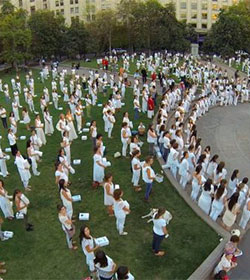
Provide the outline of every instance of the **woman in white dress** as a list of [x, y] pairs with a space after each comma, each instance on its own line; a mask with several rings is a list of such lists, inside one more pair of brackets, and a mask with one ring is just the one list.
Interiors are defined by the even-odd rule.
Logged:
[[186, 187], [186, 185], [189, 179], [189, 171], [188, 173], [189, 168], [188, 157], [189, 155], [187, 151], [184, 151], [182, 158], [179, 165], [179, 175], [181, 176], [180, 179], [180, 183], [183, 189], [187, 188]]
[[108, 138], [112, 138], [112, 136], [111, 136], [114, 125], [116, 121], [114, 116], [111, 110], [108, 110], [107, 113], [107, 122], [108, 134]]
[[148, 100], [148, 94], [146, 88], [144, 87], [142, 91], [142, 112], [145, 113], [147, 112]]
[[95, 185], [99, 185], [103, 183], [104, 177], [104, 171], [107, 166], [106, 165], [102, 157], [101, 149], [100, 147], [96, 147], [94, 150], [94, 154], [93, 159], [94, 163], [93, 170], [93, 187], [95, 183]]
[[130, 213], [130, 211], [128, 203], [122, 199], [123, 193], [124, 192], [120, 189], [116, 189], [114, 192], [113, 197], [114, 195], [114, 212], [116, 219], [116, 227], [120, 235], [127, 235], [128, 233], [124, 231], [124, 227], [125, 223], [126, 215]]
[[61, 147], [64, 148], [64, 149], [66, 156], [68, 164], [69, 165], [71, 165], [71, 148], [70, 150], [71, 143], [69, 139], [69, 133], [68, 131], [64, 131], [63, 136], [63, 140], [61, 144]]
[[230, 198], [231, 196], [236, 190], [239, 183], [239, 174], [240, 174], [238, 169], [235, 169], [232, 174], [231, 178], [230, 178], [228, 186], [228, 190], [227, 197]]
[[69, 131], [70, 129], [67, 125], [66, 121], [65, 116], [64, 114], [60, 114], [59, 120], [57, 124], [56, 125], [56, 129], [61, 132], [61, 136], [63, 137], [64, 130], [65, 131]]
[[153, 156], [155, 154], [154, 147], [157, 142], [157, 135], [153, 127], [153, 124], [150, 124], [148, 128], [147, 135], [147, 142], [149, 146], [149, 155]]
[[14, 100], [12, 103], [12, 108], [14, 115], [15, 121], [18, 122], [20, 120], [18, 107], [18, 103]]
[[104, 204], [107, 208], [107, 213], [108, 211], [109, 216], [114, 216], [113, 208], [114, 202], [113, 194], [115, 189], [113, 182], [113, 176], [110, 174], [106, 174], [105, 177], [105, 182], [103, 188], [104, 186]]
[[122, 120], [123, 124], [125, 121], [128, 125], [130, 129], [133, 129], [133, 123], [134, 122], [130, 121], [128, 112], [125, 112], [123, 115], [123, 122]]
[[42, 112], [44, 112], [44, 110], [47, 106], [47, 105], [46, 101], [45, 96], [41, 96], [40, 101], [40, 107]]
[[10, 112], [9, 119], [10, 125], [11, 131], [12, 129], [13, 134], [17, 134], [17, 124], [15, 120], [14, 113], [12, 112]]
[[94, 238], [91, 236], [89, 227], [85, 225], [83, 225], [80, 230], [80, 236], [79, 234], [80, 243], [82, 247], [83, 252], [86, 257], [86, 264], [88, 265], [91, 275], [93, 278], [93, 280], [96, 276], [96, 272], [95, 268], [94, 263], [95, 256], [94, 253], [99, 247], [100, 246], [95, 246]]
[[174, 177], [176, 178], [177, 171], [178, 165], [179, 164], [178, 161], [179, 152], [177, 151], [178, 147], [178, 143], [174, 140], [172, 140], [170, 144], [171, 144], [170, 152], [167, 159], [166, 167], [170, 168], [171, 171]]
[[68, 110], [66, 116], [67, 124], [70, 129], [69, 132], [69, 140], [72, 141], [78, 138], [78, 137], [76, 133], [73, 121], [74, 119], [70, 111], [71, 110]]
[[4, 215], [4, 217], [10, 220], [12, 220], [14, 217], [13, 209], [12, 208], [12, 204], [10, 200], [12, 197], [13, 196], [9, 196], [7, 191], [6, 191], [4, 187], [4, 183], [1, 179], [0, 182], [0, 207]]
[[226, 230], [230, 230], [231, 228], [234, 224], [236, 220], [237, 216], [240, 212], [240, 206], [238, 202], [239, 194], [238, 192], [235, 192], [230, 198], [228, 202], [226, 202], [225, 207], [226, 209], [222, 217], [222, 225]]
[[223, 181], [222, 179], [220, 185], [217, 189], [214, 196], [214, 201], [213, 199], [211, 210], [210, 215], [209, 215], [212, 220], [216, 221], [219, 215], [221, 215], [222, 212], [224, 208], [225, 204], [227, 200], [227, 190], [226, 188], [227, 182], [224, 178]]
[[73, 214], [73, 207], [72, 203], [73, 201], [71, 193], [71, 191], [69, 190], [67, 182], [66, 183], [64, 179], [60, 179], [59, 182], [59, 189], [60, 197], [62, 201], [63, 206], [66, 208], [66, 212], [68, 217], [72, 220]]
[[116, 265], [112, 259], [110, 257], [106, 256], [104, 252], [100, 250], [98, 250], [95, 255], [94, 263], [96, 270], [97, 268], [97, 273], [99, 277], [100, 280], [109, 280], [113, 279], [113, 276], [116, 270]]
[[35, 150], [32, 143], [30, 139], [27, 142], [27, 154], [31, 161], [32, 171], [35, 176], [39, 176], [40, 174], [40, 172], [38, 172], [37, 167], [37, 153], [39, 153], [39, 152]]
[[193, 174], [194, 171], [196, 166], [195, 155], [194, 153], [195, 149], [193, 145], [191, 145], [188, 147], [188, 151], [189, 157], [188, 156], [189, 169], [189, 173], [192, 174]]
[[129, 146], [129, 153], [131, 157], [133, 153], [133, 152], [137, 150], [140, 151], [141, 151], [141, 144], [139, 144], [139, 140], [138, 135], [134, 135], [132, 136], [131, 137], [131, 142]]
[[26, 129], [29, 130], [30, 130], [30, 120], [31, 122], [29, 115], [28, 110], [24, 107], [22, 110], [23, 123], [26, 125]]
[[45, 129], [45, 134], [49, 136], [50, 136], [54, 133], [54, 129], [53, 124], [52, 117], [49, 112], [48, 107], [45, 107], [44, 112]]
[[206, 172], [210, 179], [211, 178], [212, 180], [214, 172], [216, 170], [217, 166], [218, 166], [217, 161], [219, 157], [216, 153], [209, 162], [207, 168]]
[[195, 152], [196, 162], [197, 162], [200, 156], [202, 151], [201, 142], [202, 139], [200, 138], [198, 138], [195, 145]]
[[65, 171], [63, 163], [59, 162], [58, 161], [56, 165], [55, 178], [56, 178], [55, 181], [56, 185], [60, 186], [59, 185], [59, 181], [62, 179], [64, 180], [66, 184], [70, 181], [69, 180], [68, 176]]
[[75, 112], [76, 119], [77, 125], [78, 134], [81, 134], [82, 132], [82, 121], [83, 111], [81, 103], [80, 104], [81, 100], [76, 107]]
[[125, 157], [126, 157], [127, 153], [127, 148], [130, 141], [131, 133], [131, 129], [130, 131], [129, 124], [127, 122], [123, 122], [122, 125], [121, 134], [122, 150], [122, 156]]
[[40, 117], [39, 115], [36, 115], [35, 121], [35, 125], [37, 136], [41, 141], [44, 146], [46, 143], [46, 138], [43, 130], [44, 124], [41, 122]]
[[243, 208], [242, 216], [240, 220], [239, 225], [241, 228], [245, 229], [250, 219], [250, 193], [249, 191], [248, 197], [246, 201], [245, 206]]
[[225, 163], [224, 162], [220, 162], [217, 167], [215, 171], [214, 172], [213, 177], [213, 181], [214, 185], [220, 184], [221, 180], [225, 179], [225, 178], [227, 174], [227, 172], [225, 168], [223, 167], [225, 167]]
[[207, 180], [203, 186], [202, 188], [202, 192], [199, 198], [198, 202], [198, 206], [208, 215], [210, 211], [212, 201], [212, 197], [214, 193], [214, 188], [212, 184], [212, 180], [211, 179], [207, 179]]
[[92, 142], [93, 150], [96, 146], [96, 142], [97, 132], [97, 125], [95, 120], [92, 120], [90, 126], [90, 134]]
[[199, 164], [196, 168], [194, 174], [193, 172], [192, 186], [191, 199], [194, 201], [196, 201], [201, 187], [203, 182], [202, 181], [202, 174], [201, 176], [202, 166], [200, 165]]
[[142, 169], [141, 163], [139, 159], [140, 155], [141, 155], [140, 150], [136, 150], [132, 152], [132, 157], [131, 166], [133, 174], [132, 179], [133, 187], [134, 185], [134, 190], [137, 192], [141, 191], [142, 189], [139, 184], [140, 177], [141, 173], [141, 169]]
[[197, 165], [201, 165], [202, 167], [201, 175], [204, 176], [205, 176], [207, 167], [206, 160], [206, 156], [205, 154], [201, 154], [197, 162]]

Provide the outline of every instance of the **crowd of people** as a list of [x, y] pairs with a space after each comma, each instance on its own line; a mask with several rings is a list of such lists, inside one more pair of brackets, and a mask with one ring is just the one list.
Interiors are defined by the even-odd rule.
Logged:
[[[77, 246], [73, 238], [76, 232], [73, 199], [70, 189], [70, 177], [75, 175], [71, 157], [71, 146], [85, 131], [89, 133], [94, 153], [93, 158], [93, 189], [102, 186], [104, 190], [104, 203], [109, 216], [116, 216], [116, 229], [121, 237], [129, 233], [124, 230], [126, 218], [131, 211], [129, 203], [123, 199], [123, 190], [113, 182], [113, 174], [105, 171], [112, 165], [105, 157], [105, 147], [102, 134], [97, 131], [102, 124], [96, 122], [91, 114], [91, 108], [101, 106], [104, 130], [108, 138], [118, 137], [112, 133], [130, 85], [133, 90], [133, 105], [134, 116], [129, 116], [128, 112], [124, 112], [120, 136], [122, 146], [120, 156], [131, 158], [132, 183], [136, 192], [141, 192], [140, 179], [145, 183], [145, 203], [149, 202], [154, 182], [157, 177], [152, 167], [155, 155], [160, 153], [166, 162], [163, 168], [169, 168], [176, 179], [180, 176], [179, 180], [184, 190], [191, 181], [191, 197], [215, 222], [221, 214], [223, 226], [229, 230], [235, 221], [240, 209], [244, 209], [239, 225], [245, 229], [249, 219], [250, 202], [249, 197], [248, 178], [239, 179], [239, 171], [235, 170], [227, 183], [225, 163], [219, 160], [219, 155], [210, 156], [212, 149], [208, 146], [203, 150], [201, 146], [201, 138], [197, 137], [196, 121], [214, 105], [237, 105], [238, 99], [242, 102], [248, 101], [249, 83], [246, 79], [232, 79], [223, 71], [211, 63], [205, 64], [198, 61], [190, 55], [172, 54], [167, 52], [153, 54], [147, 58], [145, 54], [129, 56], [125, 53], [122, 57], [123, 67], [119, 69], [119, 74], [90, 70], [88, 74], [80, 74], [74, 67], [69, 74], [65, 68], [60, 70], [54, 65], [51, 69], [51, 88], [44, 87], [43, 92], [39, 98], [40, 111], [34, 101], [36, 97], [35, 83], [32, 71], [26, 73], [25, 84], [21, 84], [19, 76], [11, 79], [11, 88], [0, 80], [0, 92], [4, 94], [6, 103], [11, 105], [13, 111], [7, 112], [4, 105], [0, 105], [0, 115], [3, 126], [8, 132], [7, 137], [12, 154], [24, 188], [24, 193], [17, 188], [14, 192], [13, 199], [19, 216], [23, 216], [26, 231], [33, 231], [34, 227], [28, 220], [29, 199], [27, 193], [33, 189], [30, 185], [31, 169], [34, 176], [41, 176], [38, 170], [43, 154], [42, 147], [47, 144], [46, 138], [54, 135], [54, 126], [61, 134], [60, 150], [55, 160], [55, 182], [58, 187], [61, 201], [57, 208], [59, 221], [66, 236], [68, 248], [77, 251]], [[115, 273], [118, 279], [134, 279], [127, 267], [119, 266], [97, 246], [88, 226], [82, 226], [80, 230], [80, 243], [92, 276], [103, 280], [111, 279]], [[159, 248], [162, 240], [168, 236], [167, 223], [163, 217], [166, 210], [160, 207], [153, 220], [153, 241], [152, 248], [155, 255], [161, 257], [166, 253]], [[2, 179], [0, 185], [0, 206], [6, 219], [11, 220], [15, 217], [10, 197]], [[19, 150], [18, 143], [21, 139], [17, 137], [20, 123], [24, 124], [30, 135], [27, 140], [26, 153]], [[147, 129], [141, 121], [138, 127], [134, 127], [134, 122], [140, 119], [141, 114], [146, 114], [150, 122], [154, 116], [158, 105], [158, 111], [156, 128], [152, 123]], [[9, 176], [7, 163], [9, 155], [0, 148], [0, 174], [4, 177]], [[144, 161], [140, 160], [142, 143], [139, 137], [146, 134], [148, 154]], [[42, 83], [47, 80], [50, 74], [49, 68], [45, 64], [40, 73], [40, 79]], [[169, 114], [174, 110], [175, 121], [168, 131]], [[137, 69], [132, 79], [128, 75], [131, 64], [135, 64]], [[88, 124], [89, 128], [83, 128], [83, 114], [92, 121]], [[51, 105], [61, 114], [53, 118], [49, 109]], [[98, 97], [101, 93], [108, 101], [104, 104], [98, 103]], [[65, 115], [62, 111], [61, 102], [69, 105]], [[197, 85], [203, 85], [202, 91], [197, 99]], [[111, 56], [106, 60], [116, 65], [117, 59]], [[23, 95], [24, 102], [20, 102], [19, 95]], [[159, 94], [161, 100], [159, 106], [157, 102]], [[176, 85], [174, 79], [182, 81]], [[35, 115], [34, 126], [31, 116]], [[158, 144], [161, 152], [156, 151]], [[109, 87], [111, 92], [107, 95]]]

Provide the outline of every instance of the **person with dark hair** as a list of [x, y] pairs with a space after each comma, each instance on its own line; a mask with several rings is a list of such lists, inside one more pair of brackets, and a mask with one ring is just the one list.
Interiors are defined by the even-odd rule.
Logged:
[[160, 245], [165, 236], [168, 236], [168, 232], [166, 226], [166, 221], [163, 217], [164, 213], [165, 215], [166, 209], [164, 208], [159, 208], [158, 211], [153, 218], [153, 225], [154, 223], [153, 230], [153, 239], [152, 248], [156, 256], [162, 256], [166, 253], [164, 251], [160, 251]]
[[230, 271], [233, 268], [238, 264], [234, 262], [232, 262], [233, 255], [230, 251], [230, 253], [226, 253], [222, 256], [220, 261], [217, 265], [214, 271], [214, 273], [215, 275], [219, 273], [222, 269], [223, 270], [226, 272]]
[[104, 191], [104, 204], [107, 208], [107, 213], [108, 211], [109, 216], [114, 216], [113, 206], [114, 204], [114, 199], [113, 195], [114, 191], [113, 177], [111, 173], [107, 174], [106, 173], [104, 180], [104, 187], [103, 185]]
[[203, 186], [202, 188], [202, 192], [199, 198], [198, 202], [198, 206], [208, 215], [210, 211], [212, 201], [212, 197], [214, 193], [214, 188], [212, 184], [212, 180], [211, 179], [207, 179], [207, 180]]
[[0, 208], [2, 211], [4, 215], [4, 217], [10, 220], [14, 219], [14, 215], [12, 207], [12, 202], [10, 200], [12, 197], [8, 195], [8, 193], [6, 189], [5, 188], [4, 181], [0, 179]]
[[94, 148], [94, 154], [93, 159], [94, 163], [93, 170], [93, 186], [95, 185], [97, 186], [103, 183], [104, 177], [104, 171], [107, 166], [104, 164], [102, 155], [101, 148], [100, 146]]
[[117, 270], [116, 275], [117, 280], [133, 280], [135, 279], [133, 275], [130, 272], [127, 266], [119, 266]]
[[67, 182], [63, 179], [60, 179], [59, 182], [59, 189], [60, 197], [62, 201], [63, 206], [66, 208], [67, 216], [71, 219], [72, 219], [73, 213], [73, 206], [72, 204], [73, 200], [72, 198], [70, 188], [69, 190]]
[[157, 142], [157, 135], [153, 127], [153, 124], [150, 124], [148, 128], [147, 135], [147, 142], [149, 146], [149, 155], [152, 156], [155, 154], [154, 147], [154, 146]]
[[126, 235], [129, 233], [125, 232], [124, 231], [124, 227], [125, 223], [126, 215], [130, 213], [130, 211], [128, 203], [122, 199], [123, 193], [124, 192], [120, 189], [116, 189], [113, 194], [114, 198], [114, 212], [116, 219], [116, 226], [118, 231], [120, 235]]
[[73, 245], [76, 243], [72, 240], [75, 233], [75, 227], [72, 221], [68, 216], [66, 211], [66, 207], [65, 207], [61, 204], [57, 206], [58, 214], [58, 218], [62, 226], [62, 228], [66, 235], [67, 245], [68, 243], [68, 248], [72, 250], [76, 250], [77, 248], [77, 246]]
[[211, 159], [208, 164], [206, 172], [210, 178], [213, 178], [214, 171], [215, 171], [218, 165], [217, 162], [216, 162], [219, 157], [216, 153]]
[[80, 231], [79, 237], [81, 246], [84, 254], [85, 254], [86, 258], [86, 263], [88, 266], [92, 277], [96, 277], [96, 272], [94, 264], [94, 261], [95, 257], [94, 253], [98, 248], [99, 250], [99, 246], [95, 246], [94, 240], [95, 239], [91, 236], [89, 227], [86, 225], [82, 225]]
[[149, 156], [145, 159], [145, 162], [143, 166], [142, 167], [142, 178], [143, 180], [146, 184], [145, 201], [148, 202], [150, 194], [152, 190], [153, 182], [155, 179], [155, 173], [151, 166], [152, 166], [153, 162], [154, 162], [153, 157]]
[[38, 172], [37, 167], [38, 167], [37, 164], [37, 154], [38, 152], [34, 150], [33, 144], [30, 139], [29, 139], [26, 144], [27, 151], [27, 155], [28, 157], [31, 161], [31, 163], [32, 171], [35, 176], [39, 176], [40, 174], [40, 172]]
[[132, 177], [132, 181], [134, 188], [135, 191], [138, 192], [142, 190], [139, 184], [140, 177], [141, 173], [141, 168], [142, 170], [140, 159], [139, 161], [139, 156], [140, 158], [141, 154], [140, 150], [135, 150], [134, 152], [133, 150], [132, 156], [131, 167], [133, 175]]
[[17, 188], [14, 192], [13, 196], [13, 200], [15, 203], [17, 210], [19, 213], [24, 215], [24, 222], [26, 230], [27, 231], [33, 231], [33, 225], [28, 222], [28, 214], [27, 216], [28, 207], [30, 203], [29, 199], [18, 189]]
[[235, 222], [238, 214], [240, 213], [240, 206], [238, 203], [239, 196], [239, 192], [235, 192], [231, 197], [228, 203], [226, 203], [226, 210], [222, 218], [222, 225], [228, 230], [230, 229]]
[[229, 179], [228, 190], [227, 197], [230, 198], [232, 194], [236, 191], [238, 183], [239, 183], [239, 174], [240, 174], [238, 169], [235, 169], [232, 174], [230, 180]]
[[29, 172], [30, 166], [27, 160], [21, 155], [20, 151], [17, 150], [16, 154], [15, 163], [18, 169], [19, 174], [24, 187], [26, 191], [30, 191], [31, 189], [31, 187], [29, 185], [29, 180], [31, 177], [30, 170]]
[[214, 280], [229, 280], [229, 276], [228, 278], [227, 273], [225, 270], [221, 270], [216, 274], [214, 276]]
[[227, 170], [223, 167], [225, 167], [225, 162], [223, 162], [221, 161], [218, 165], [216, 169], [217, 170], [214, 170], [213, 178], [213, 182], [215, 185], [219, 184], [222, 179], [226, 179], [225, 178], [227, 174]]
[[201, 187], [202, 185], [202, 174], [201, 176], [202, 167], [201, 165], [197, 165], [195, 170], [193, 174], [192, 185], [191, 199], [194, 201], [196, 201], [197, 198]]
[[224, 250], [225, 253], [232, 253], [234, 256], [235, 257], [231, 260], [235, 262], [237, 261], [237, 257], [241, 256], [242, 255], [242, 251], [238, 249], [238, 244], [240, 240], [240, 237], [237, 235], [232, 235], [229, 242], [226, 243]]
[[222, 179], [220, 184], [218, 188], [216, 190], [214, 196], [214, 200], [213, 200], [211, 208], [210, 217], [212, 220], [216, 221], [219, 215], [221, 215], [222, 212], [226, 203], [227, 197], [226, 199], [227, 191], [226, 187], [227, 185], [227, 181], [224, 179]]
[[16, 151], [17, 153], [18, 149], [16, 142], [17, 138], [12, 129], [10, 129], [12, 128], [8, 129], [8, 139], [12, 154], [15, 158], [16, 155]]
[[97, 270], [99, 277], [100, 280], [111, 280], [116, 270], [117, 265], [114, 262], [114, 261], [101, 250], [98, 250], [97, 252], [96, 250], [94, 262], [95, 267]]

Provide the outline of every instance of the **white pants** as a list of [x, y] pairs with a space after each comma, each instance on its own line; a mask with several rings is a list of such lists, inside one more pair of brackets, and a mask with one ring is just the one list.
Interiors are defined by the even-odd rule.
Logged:
[[140, 169], [138, 173], [138, 170], [134, 171], [133, 170], [132, 182], [134, 187], [137, 187], [139, 185], [140, 175]]
[[112, 130], [113, 130], [113, 126], [114, 125], [108, 127], [108, 138], [111, 138]]
[[210, 214], [210, 218], [215, 221], [217, 220], [218, 216], [222, 213], [224, 206], [221, 207], [216, 204], [218, 203], [212, 203], [212, 206]]
[[53, 101], [55, 109], [58, 109], [58, 99], [53, 99]]
[[69, 235], [67, 231], [65, 229], [64, 231], [66, 235], [66, 239], [67, 243], [69, 249], [72, 249], [73, 248], [72, 239]]
[[126, 216], [124, 217], [116, 217], [116, 226], [119, 233], [119, 234], [123, 233], [124, 229], [125, 222]]
[[185, 175], [181, 175], [180, 182], [181, 185], [184, 190], [186, 188], [186, 184], [187, 184], [189, 178], [187, 177], [189, 177], [188, 174], [187, 172]]
[[2, 174], [3, 177], [6, 177], [8, 172], [7, 169], [6, 163], [6, 159], [0, 159], [0, 170]]
[[82, 116], [76, 116], [77, 125], [77, 129], [79, 133], [80, 132], [82, 128]]
[[34, 175], [38, 175], [39, 173], [37, 170], [37, 165], [36, 158], [35, 157], [31, 157], [32, 165], [32, 171]]
[[244, 208], [242, 215], [240, 222], [239, 221], [239, 226], [244, 229], [245, 229], [250, 218], [250, 212], [249, 210], [245, 210]]
[[127, 141], [122, 141], [122, 156], [126, 157], [126, 154], [128, 145]]

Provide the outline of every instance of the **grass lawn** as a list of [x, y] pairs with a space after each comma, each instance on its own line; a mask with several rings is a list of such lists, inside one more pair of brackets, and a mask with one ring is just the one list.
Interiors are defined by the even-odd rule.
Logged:
[[[91, 189], [93, 163], [92, 158], [91, 141], [75, 140], [71, 147], [72, 159], [82, 159], [82, 164], [75, 167], [77, 173], [70, 178], [72, 182], [71, 190], [72, 194], [81, 194], [82, 202], [74, 203], [74, 212], [76, 216], [80, 212], [90, 212], [89, 224], [93, 237], [108, 236], [111, 244], [103, 249], [118, 264], [128, 265], [132, 273], [137, 280], [186, 279], [194, 271], [218, 244], [220, 237], [190, 209], [165, 177], [162, 184], [154, 183], [154, 191], [150, 204], [146, 204], [143, 200], [145, 188], [143, 184], [143, 192], [137, 194], [133, 191], [131, 183], [130, 159], [113, 159], [113, 153], [121, 151], [120, 130], [123, 111], [129, 111], [131, 119], [133, 118], [132, 105], [132, 92], [129, 88], [126, 94], [126, 104], [116, 116], [117, 122], [113, 131], [113, 139], [108, 141], [106, 133], [103, 140], [107, 150], [107, 159], [112, 162], [112, 166], [108, 168], [106, 172], [113, 172], [114, 180], [124, 191], [124, 197], [131, 205], [131, 214], [127, 217], [125, 229], [129, 232], [128, 236], [119, 237], [115, 227], [115, 218], [107, 216], [103, 203], [103, 192], [102, 188], [95, 190]], [[32, 192], [26, 194], [32, 203], [29, 209], [29, 217], [35, 228], [34, 232], [26, 232], [22, 220], [5, 221], [2, 229], [13, 231], [15, 235], [13, 239], [0, 243], [0, 260], [6, 261], [8, 272], [3, 279], [81, 279], [88, 276], [88, 272], [84, 255], [80, 247], [75, 253], [67, 249], [65, 235], [58, 220], [56, 206], [60, 201], [54, 175], [54, 164], [60, 145], [61, 137], [59, 132], [55, 130], [54, 136], [47, 138], [47, 145], [40, 149], [44, 152], [43, 161], [38, 165], [38, 169], [41, 173], [40, 177], [32, 176], [31, 182]], [[171, 236], [163, 242], [162, 247], [168, 253], [162, 258], [158, 258], [153, 255], [151, 250], [152, 234], [152, 224], [148, 224], [139, 217], [148, 213], [150, 207], [160, 207], [165, 206], [174, 216], [168, 228]], [[16, 187], [24, 190], [12, 158], [7, 162], [8, 170], [11, 174], [8, 179], [4, 179], [6, 188], [11, 195]], [[36, 111], [40, 112], [39, 99], [43, 86], [38, 79], [38, 71], [32, 71], [35, 78], [35, 93], [39, 96], [34, 99]], [[103, 132], [102, 108], [97, 107], [92, 110], [92, 117], [97, 120], [98, 132]], [[7, 133], [0, 123], [0, 132], [2, 136], [1, 145], [3, 149], [8, 147]], [[49, 108], [53, 118], [55, 127], [60, 111], [55, 111], [52, 104]], [[30, 136], [22, 123], [18, 125], [18, 135]], [[0, 77], [5, 82], [9, 82], [14, 73], [6, 74], [1, 73]], [[26, 155], [25, 142], [18, 140], [18, 148]], [[0, 101], [10, 112], [10, 106], [6, 106], [3, 95], [1, 92]], [[147, 146], [146, 143], [143, 147], [143, 159], [147, 154]], [[160, 171], [160, 165], [155, 161], [154, 167], [155, 171]], [[148, 125], [148, 120], [142, 115], [140, 120]], [[79, 229], [83, 222], [76, 223], [78, 237]], [[50, 81], [46, 81], [47, 88], [51, 89]], [[24, 83], [24, 73], [21, 74], [22, 86]], [[59, 106], [63, 105], [65, 111], [67, 106], [60, 101]], [[24, 98], [20, 96], [22, 105], [24, 105]], [[98, 102], [105, 101], [101, 95]], [[35, 116], [30, 114], [33, 122]], [[138, 122], [133, 125], [138, 126]]]

